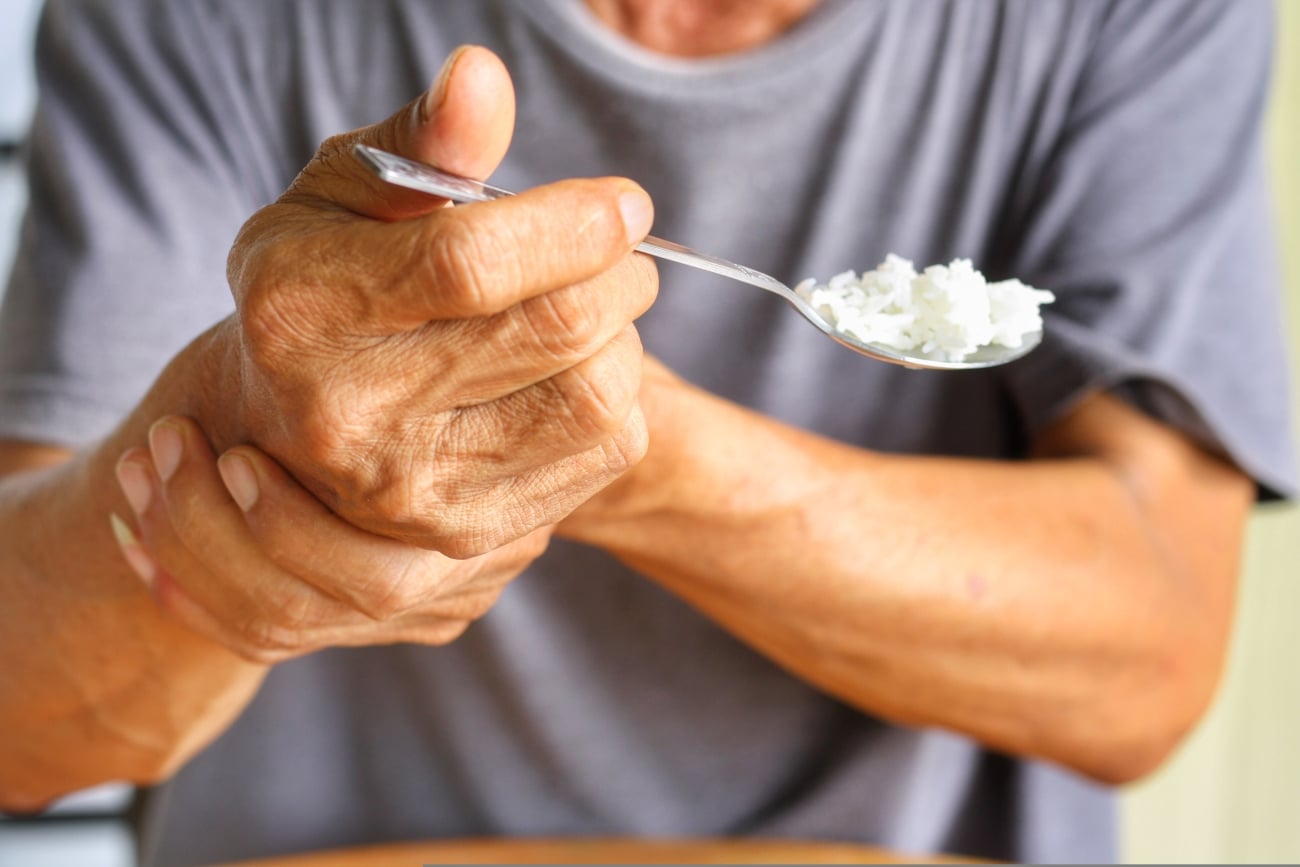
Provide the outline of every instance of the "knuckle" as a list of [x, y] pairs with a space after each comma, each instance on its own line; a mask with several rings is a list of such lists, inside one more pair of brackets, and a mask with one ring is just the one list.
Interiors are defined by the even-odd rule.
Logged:
[[[375, 521], [368, 529], [455, 560], [468, 560], [494, 547], [493, 537], [500, 519], [500, 501], [492, 470], [469, 453], [452, 454], [460, 450], [460, 442], [452, 445], [443, 440], [446, 447], [435, 461], [436, 466], [418, 465], [404, 472], [385, 474], [395, 482], [374, 487], [365, 494], [366, 513]], [[438, 575], [417, 569], [403, 580], [410, 592], [417, 593], [432, 578], [436, 584]]]
[[438, 520], [423, 520], [416, 502], [413, 486], [409, 483], [387, 482], [361, 485], [356, 499], [363, 504], [370, 524], [393, 536], [417, 536], [425, 534], [436, 536], [440, 528]]
[[228, 645], [228, 649], [247, 662], [263, 666], [272, 666], [290, 659], [292, 655], [283, 651], [275, 651], [246, 644], [242, 642], [237, 642]]
[[564, 407], [570, 427], [572, 438], [578, 443], [591, 443], [611, 437], [623, 428], [636, 402], [639, 386], [639, 375], [626, 361], [609, 352], [602, 352], [577, 369], [572, 369], [566, 373], [561, 389]]
[[633, 255], [624, 258], [619, 270], [626, 269], [628, 273], [619, 279], [620, 290], [633, 304], [633, 319], [637, 318], [650, 309], [657, 297], [659, 290], [659, 272], [654, 260], [649, 255]]
[[239, 320], [246, 350], [250, 352], [256, 360], [267, 348], [276, 346], [280, 341], [284, 324], [284, 317], [276, 302], [279, 278], [266, 265], [258, 265], [256, 273], [243, 288], [243, 295], [238, 311]]
[[238, 644], [241, 653], [263, 664], [278, 662], [296, 655], [304, 650], [302, 634], [299, 630], [276, 623], [261, 617], [252, 617], [244, 620], [237, 628]]
[[[472, 516], [485, 508], [484, 493], [478, 486], [455, 481], [456, 472], [453, 468], [449, 473], [439, 475], [440, 482], [419, 484], [406, 477], [399, 483], [374, 484], [364, 487], [359, 497], [348, 499], [362, 505], [344, 512], [342, 516], [369, 531], [456, 559], [466, 559], [480, 553], [478, 536], [474, 533]], [[387, 604], [398, 607], [406, 604], [407, 594], [418, 594], [422, 583], [417, 575], [401, 579], [404, 586]]]
[[436, 543], [437, 551], [454, 560], [469, 560], [492, 551], [501, 544], [499, 537], [503, 531], [492, 526], [485, 526], [475, 530], [463, 530], [450, 533], [439, 538]]
[[305, 343], [306, 325], [299, 310], [290, 301], [296, 291], [287, 277], [274, 265], [258, 266], [259, 272], [244, 289], [238, 315], [244, 350], [255, 364], [268, 368], [276, 367], [295, 346]]
[[571, 364], [594, 354], [601, 345], [603, 319], [602, 312], [592, 293], [581, 292], [575, 286], [538, 296], [521, 305], [520, 312], [530, 335], [535, 343], [548, 358]]
[[436, 545], [436, 551], [455, 561], [470, 561], [491, 553], [515, 540], [521, 533], [519, 529], [521, 523], [526, 521], [533, 509], [533, 504], [521, 500], [520, 492], [515, 490], [514, 478], [498, 483], [484, 490], [458, 510], [455, 521], [446, 525]]
[[647, 425], [640, 412], [633, 414], [628, 423], [606, 446], [607, 465], [614, 476], [621, 475], [641, 462], [648, 452], [650, 441]]
[[320, 618], [317, 605], [309, 592], [304, 592], [300, 586], [296, 588], [291, 586], [279, 592], [266, 594], [264, 598], [259, 601], [266, 620], [272, 624], [273, 637], [292, 646], [300, 646], [303, 638], [313, 627], [320, 625]]
[[352, 389], [318, 382], [302, 388], [315, 390], [299, 395], [299, 405], [294, 408], [291, 434], [294, 448], [311, 470], [305, 482], [315, 488], [327, 488], [331, 493], [331, 499], [342, 502], [350, 500], [362, 501], [376, 485], [374, 477], [382, 477], [385, 457], [382, 450], [372, 445], [383, 436], [374, 430], [355, 407], [361, 402]]
[[238, 301], [244, 288], [253, 283], [264, 263], [264, 257], [268, 248], [279, 234], [281, 210], [276, 203], [262, 207], [254, 212], [240, 228], [228, 253], [226, 263], [226, 275]]
[[348, 451], [348, 439], [335, 422], [333, 415], [317, 400], [310, 400], [307, 406], [300, 411], [294, 434], [296, 446], [308, 463], [336, 475], [340, 456]]
[[378, 622], [391, 621], [418, 609], [424, 601], [424, 592], [420, 575], [408, 569], [389, 579], [379, 581], [370, 591], [357, 600], [357, 606], [367, 617]]
[[524, 560], [518, 554], [521, 545], [527, 546], [529, 534], [546, 535], [547, 531], [538, 529], [557, 521], [568, 511], [563, 494], [550, 493], [540, 496], [534, 486], [527, 480], [531, 474], [503, 481], [496, 490], [491, 509], [480, 511], [471, 540], [475, 556], [481, 558], [474, 564], [477, 572], [487, 571], [500, 573], [508, 569], [513, 570], [511, 576], [535, 557]]
[[629, 245], [619, 205], [619, 196], [625, 189], [625, 182], [608, 179], [575, 179], [562, 183], [564, 191], [572, 196], [575, 239], [587, 250], [592, 257], [611, 265], [626, 254]]
[[650, 434], [646, 427], [645, 417], [639, 412], [634, 412], [628, 418], [627, 423], [616, 433], [601, 444], [602, 468], [611, 481], [638, 465], [650, 450]]
[[488, 315], [500, 311], [504, 295], [499, 266], [510, 258], [493, 249], [489, 232], [479, 230], [459, 219], [431, 220], [430, 236], [425, 246], [427, 266], [435, 284], [439, 299], [446, 305], [448, 314], [454, 316]]

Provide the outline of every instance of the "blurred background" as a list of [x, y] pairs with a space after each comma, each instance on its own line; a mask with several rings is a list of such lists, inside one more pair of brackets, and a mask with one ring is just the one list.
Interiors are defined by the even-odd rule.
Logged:
[[[1300, 862], [1300, 657], [1294, 637], [1300, 613], [1300, 507], [1262, 508], [1252, 522], [1233, 648], [1220, 696], [1210, 714], [1169, 766], [1123, 795], [1123, 854], [1128, 862]], [[110, 786], [72, 798], [51, 816], [37, 821], [0, 820], [0, 867], [127, 867], [134, 863], [129, 838], [119, 817], [129, 798], [125, 788]], [[1293, 346], [1300, 346], [1300, 0], [1276, 0], [1279, 19], [1278, 65], [1269, 124], [1269, 142], [1288, 291], [1288, 324]], [[24, 193], [19, 177], [19, 149], [35, 98], [31, 67], [31, 41], [40, 0], [0, 0], [0, 235], [0, 273], [7, 274]], [[1300, 352], [1293, 351], [1293, 403], [1300, 418]]]
[[[1177, 757], [1156, 776], [1129, 791], [1125, 798], [1125, 853], [1128, 860], [1146, 862], [1300, 862], [1300, 654], [1295, 639], [1300, 611], [1300, 507], [1261, 508], [1252, 522], [1235, 634], [1227, 672], [1216, 705]], [[1300, 0], [1275, 0], [1279, 23], [1274, 90], [1269, 121], [1269, 144], [1288, 296], [1288, 325], [1292, 349], [1292, 405], [1300, 419]]]

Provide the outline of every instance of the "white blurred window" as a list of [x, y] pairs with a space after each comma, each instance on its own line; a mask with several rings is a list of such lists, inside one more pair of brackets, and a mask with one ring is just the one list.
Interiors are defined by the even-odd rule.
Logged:
[[25, 135], [35, 103], [35, 84], [32, 57], [35, 31], [41, 0], [0, 0], [0, 19], [6, 23], [0, 30], [0, 273], [7, 276], [13, 252], [17, 223], [25, 201], [25, 193], [18, 165], [18, 148]]

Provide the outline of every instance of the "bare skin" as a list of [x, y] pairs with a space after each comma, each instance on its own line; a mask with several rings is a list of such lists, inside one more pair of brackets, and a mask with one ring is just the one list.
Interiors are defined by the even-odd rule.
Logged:
[[796, 24], [819, 4], [820, 0], [670, 0], [587, 0], [587, 4], [599, 20], [611, 29], [650, 50], [671, 56], [692, 57], [714, 56], [745, 51], [769, 42]]
[[7, 660], [0, 691], [0, 809], [34, 810], [60, 794], [106, 780], [155, 781], [164, 777], [227, 726], [255, 692], [269, 664], [325, 646], [450, 641], [492, 604], [502, 587], [543, 551], [555, 522], [639, 460], [647, 445], [638, 399], [642, 349], [631, 323], [652, 303], [658, 284], [652, 265], [628, 254], [652, 223], [652, 203], [633, 182], [617, 179], [564, 182], [491, 205], [447, 209], [426, 197], [396, 192], [370, 178], [348, 153], [358, 139], [472, 175], [488, 175], [507, 149], [513, 125], [513, 90], [500, 60], [482, 48], [454, 54], [441, 84], [381, 125], [328, 141], [282, 199], [250, 218], [231, 252], [230, 277], [239, 312], [200, 337], [173, 361], [141, 404], [106, 441], [75, 455], [45, 446], [9, 442], [0, 449], [0, 612], [0, 653]]
[[653, 444], [645, 461], [561, 523], [559, 534], [602, 547], [668, 588], [795, 674], [869, 713], [904, 724], [952, 729], [1006, 752], [1048, 759], [1110, 784], [1132, 781], [1159, 766], [1203, 712], [1216, 688], [1230, 627], [1244, 522], [1253, 499], [1253, 484], [1237, 470], [1112, 397], [1092, 395], [1039, 439], [1033, 461], [1008, 462], [879, 455], [796, 430], [699, 390], [651, 365], [642, 392]]
[[[0, 651], [8, 661], [0, 688], [0, 808], [33, 809], [61, 793], [108, 779], [163, 779], [237, 716], [273, 662], [329, 645], [451, 641], [557, 533], [607, 548], [800, 676], [867, 711], [908, 724], [944, 726], [1010, 752], [1047, 758], [1109, 782], [1135, 778], [1160, 762], [1208, 702], [1223, 657], [1250, 481], [1178, 434], [1100, 394], [1084, 401], [1039, 441], [1035, 460], [1018, 463], [881, 456], [783, 426], [689, 386], [647, 359], [647, 373], [629, 324], [653, 296], [653, 271], [627, 252], [637, 231], [614, 232], [621, 181], [520, 196], [517, 210], [455, 222], [358, 178], [322, 187], [309, 170], [282, 203], [252, 219], [232, 257], [232, 281], [243, 315], [195, 341], [111, 439], [78, 455], [32, 444], [0, 444]], [[486, 175], [508, 145], [508, 119], [480, 111], [508, 100], [490, 61], [473, 52], [428, 126], [386, 126], [383, 143], [467, 174]], [[427, 243], [438, 222], [461, 247], [443, 263], [474, 264], [473, 245], [518, 256], [516, 273], [551, 274], [545, 286], [442, 270], [432, 284], [454, 286], [431, 317], [425, 292], [394, 274], [400, 304], [377, 303], [354, 260], [387, 228], [409, 248]], [[724, 50], [699, 40], [708, 27], [664, 26], [652, 37], [655, 4], [628, 1], [623, 31], [653, 49], [678, 54]], [[570, 233], [594, 217], [604, 235], [577, 262], [555, 263], [552, 245], [513, 232], [532, 217]], [[314, 282], [340, 286], [331, 320], [370, 323], [346, 334], [311, 318], [295, 268], [314, 253], [330, 265]], [[765, 19], [760, 42], [788, 29], [790, 3], [698, 3], [693, 9]], [[536, 347], [511, 369], [454, 360], [496, 339]], [[435, 436], [462, 447], [448, 464], [428, 465], [401, 445]], [[413, 359], [460, 377], [454, 390], [405, 378]], [[336, 141], [323, 148], [320, 178], [345, 165]], [[131, 535], [117, 549], [108, 514], [122, 515]], [[339, 376], [362, 363], [366, 377]], [[499, 462], [524, 450], [522, 465]]]

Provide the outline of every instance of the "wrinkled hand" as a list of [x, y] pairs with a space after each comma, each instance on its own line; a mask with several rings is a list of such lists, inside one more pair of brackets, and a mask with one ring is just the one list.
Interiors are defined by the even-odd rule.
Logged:
[[351, 148], [358, 140], [466, 175], [485, 177], [509, 145], [514, 112], [512, 86], [501, 62], [485, 49], [469, 48], [450, 58], [439, 87], [379, 125], [328, 140], [284, 196], [248, 220], [230, 255], [229, 275], [238, 310], [230, 364], [237, 400], [198, 420], [218, 444], [255, 443], [340, 517], [362, 529], [461, 558], [480, 555], [560, 519], [642, 458], [647, 433], [637, 401], [642, 351], [632, 323], [653, 302], [657, 277], [646, 257], [629, 255], [653, 220], [645, 191], [624, 179], [571, 180], [536, 189], [514, 198], [460, 207], [380, 183], [355, 162]]
[[217, 458], [195, 422], [174, 416], [152, 426], [149, 449], [129, 450], [118, 463], [117, 476], [134, 511], [135, 530], [118, 529], [124, 556], [149, 587], [162, 612], [250, 661], [269, 664], [329, 646], [371, 645], [407, 642], [440, 645], [451, 641], [493, 605], [504, 586], [545, 549], [551, 530], [544, 527], [484, 555], [462, 561], [355, 528], [329, 511], [261, 450], [240, 445]]
[[[683, 379], [651, 354], [644, 355], [639, 400], [649, 432], [649, 446], [642, 461], [576, 508], [555, 527], [555, 535], [588, 544], [601, 545], [607, 526], [636, 520], [672, 506], [673, 500], [682, 494], [675, 481], [694, 474], [691, 466], [710, 460], [711, 450], [699, 448], [708, 424], [707, 416], [701, 414], [700, 396], [711, 397]], [[741, 442], [728, 442], [731, 448], [743, 447]]]

